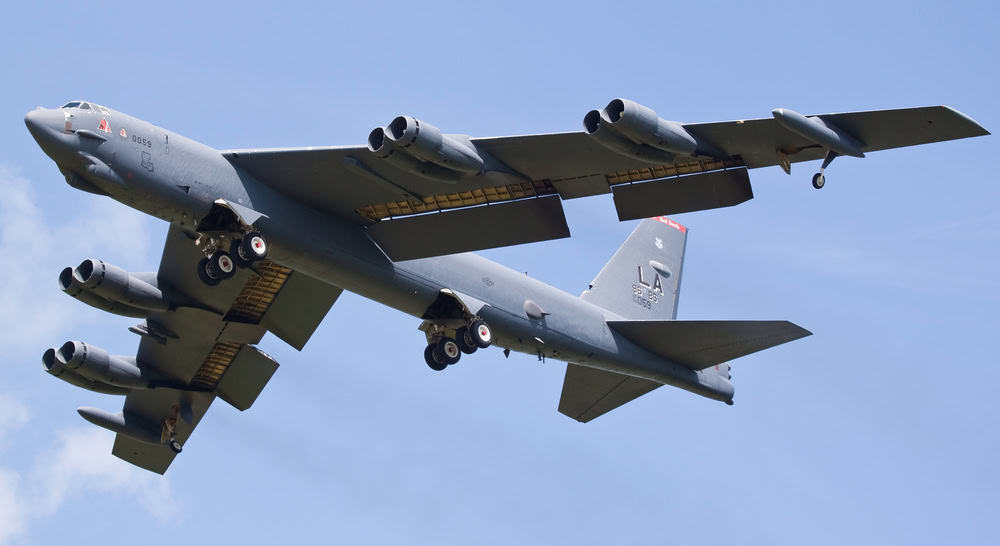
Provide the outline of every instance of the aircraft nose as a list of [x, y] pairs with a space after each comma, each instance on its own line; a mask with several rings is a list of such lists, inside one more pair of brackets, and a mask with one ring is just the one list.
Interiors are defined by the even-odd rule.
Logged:
[[24, 121], [29, 131], [37, 138], [39, 134], [47, 130], [58, 130], [59, 126], [63, 121], [60, 110], [54, 110], [41, 108], [37, 108], [25, 114]]

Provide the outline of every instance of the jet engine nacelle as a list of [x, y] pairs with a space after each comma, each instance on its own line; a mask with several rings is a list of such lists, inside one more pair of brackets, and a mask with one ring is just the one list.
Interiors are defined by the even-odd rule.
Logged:
[[[68, 341], [58, 349], [51, 348], [45, 351], [42, 358], [43, 364], [47, 372], [78, 386], [99, 392], [108, 392], [91, 388], [91, 381], [112, 389], [114, 394], [120, 394], [122, 390], [150, 388], [150, 382], [132, 360], [127, 357], [109, 355], [104, 349], [77, 341]], [[78, 377], [84, 379], [84, 385], [77, 381]]]
[[67, 267], [59, 274], [59, 287], [67, 294], [94, 307], [120, 315], [141, 318], [148, 317], [151, 312], [164, 311], [170, 308], [170, 304], [155, 285], [155, 274], [131, 274], [122, 269], [99, 260], [89, 259], [83, 261], [75, 270]]
[[369, 150], [378, 157], [386, 160], [405, 170], [428, 177], [449, 180], [483, 172], [484, 161], [470, 141], [451, 135], [442, 134], [438, 128], [409, 116], [397, 116], [388, 126], [375, 128], [370, 134], [368, 140]]
[[[686, 130], [681, 123], [661, 119], [654, 110], [626, 99], [614, 99], [602, 110], [593, 110], [584, 117], [585, 131], [599, 143], [619, 153], [630, 155], [646, 160], [662, 160], [668, 156], [656, 154], [653, 150], [684, 156], [704, 156], [720, 158], [727, 156], [706, 142], [700, 140]], [[602, 135], [601, 127], [608, 129]]]
[[73, 385], [87, 390], [104, 394], [124, 395], [129, 393], [131, 389], [113, 386], [87, 378], [68, 368], [56, 358], [57, 349], [53, 348], [49, 348], [43, 355], [42, 359], [45, 370], [50, 374]]

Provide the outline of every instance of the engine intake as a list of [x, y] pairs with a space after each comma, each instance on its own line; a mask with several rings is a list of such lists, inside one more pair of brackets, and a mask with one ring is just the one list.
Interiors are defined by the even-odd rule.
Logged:
[[385, 160], [406, 171], [430, 178], [446, 180], [456, 180], [464, 176], [479, 174], [483, 171], [484, 161], [468, 137], [442, 134], [438, 128], [410, 116], [398, 116], [385, 127], [377, 127], [368, 135], [368, 149], [377, 157]]
[[[120, 394], [131, 389], [144, 389], [150, 387], [150, 381], [130, 358], [110, 355], [104, 349], [77, 341], [68, 341], [58, 349], [50, 348], [43, 353], [42, 361], [47, 372], [78, 386], [99, 392], [107, 392], [107, 390], [97, 390], [91, 382], [96, 383], [98, 387], [111, 388], [114, 394]], [[79, 379], [83, 379], [82, 385]]]
[[715, 147], [691, 134], [681, 123], [660, 118], [654, 110], [630, 100], [624, 99], [614, 99], [602, 110], [589, 112], [584, 119], [584, 127], [586, 132], [602, 145], [618, 153], [635, 157], [647, 161], [662, 161], [666, 156], [654, 152], [658, 151], [683, 156], [704, 156], [723, 159], [727, 155]]
[[148, 317], [152, 312], [165, 311], [172, 306], [155, 285], [155, 274], [151, 273], [132, 274], [120, 268], [96, 259], [87, 259], [74, 269], [66, 266], [59, 275], [59, 288], [69, 295], [94, 307], [119, 315], [141, 318]]
[[64, 381], [73, 385], [87, 390], [104, 394], [124, 395], [129, 393], [131, 389], [120, 387], [111, 386], [85, 377], [66, 367], [65, 363], [60, 362], [55, 356], [57, 351], [55, 348], [49, 348], [43, 354], [42, 361], [46, 372]]

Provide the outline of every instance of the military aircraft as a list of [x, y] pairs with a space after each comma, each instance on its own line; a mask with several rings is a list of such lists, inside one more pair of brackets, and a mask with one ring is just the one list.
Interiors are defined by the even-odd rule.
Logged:
[[[568, 362], [558, 411], [584, 423], [665, 384], [732, 405], [730, 360], [811, 334], [788, 321], [683, 321], [676, 317], [687, 229], [666, 215], [737, 205], [753, 197], [747, 169], [778, 165], [790, 175], [792, 163], [823, 159], [811, 184], [821, 189], [829, 163], [838, 156], [862, 157], [872, 151], [989, 134], [984, 127], [946, 106], [804, 116], [785, 108], [774, 109], [771, 118], [688, 124], [664, 120], [651, 109], [621, 98], [585, 115], [583, 132], [484, 138], [445, 133], [414, 117], [400, 116], [370, 132], [366, 146], [217, 150], [92, 101], [75, 100], [55, 109], [36, 108], [24, 117], [30, 133], [73, 188], [107, 197], [171, 223], [159, 268], [156, 273], [133, 273], [93, 258], [59, 273], [61, 290], [90, 306], [144, 321], [128, 329], [141, 337], [136, 356], [118, 356], [77, 340], [43, 352], [46, 372], [90, 391], [126, 396], [120, 413], [85, 407], [78, 410], [86, 420], [117, 433], [112, 454], [150, 471], [164, 473], [217, 396], [241, 410], [250, 408], [279, 365], [256, 346], [267, 330], [300, 351], [344, 289], [416, 316], [426, 338], [425, 361], [431, 369], [441, 371], [464, 355], [491, 346]], [[620, 220], [644, 219], [579, 298], [468, 252], [570, 236], [561, 200], [611, 193]]]

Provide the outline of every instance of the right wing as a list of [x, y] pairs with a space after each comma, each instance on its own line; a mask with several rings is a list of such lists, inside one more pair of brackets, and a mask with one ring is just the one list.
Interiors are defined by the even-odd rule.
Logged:
[[[609, 129], [586, 127], [592, 133], [576, 132], [481, 138], [443, 134], [443, 138], [483, 159], [480, 172], [451, 170], [408, 150], [409, 143], [386, 155], [363, 146], [230, 150], [222, 153], [230, 162], [280, 192], [367, 229], [393, 260], [409, 259], [569, 236], [560, 200], [613, 192], [620, 220], [681, 213], [735, 205], [753, 198], [747, 169], [798, 162], [822, 158], [827, 150], [771, 118], [674, 125], [698, 143], [701, 149], [691, 153], [664, 152], [641, 142], [642, 137], [624, 136]], [[979, 124], [947, 106], [826, 114], [811, 117], [833, 125], [860, 142], [862, 152], [989, 134]], [[428, 126], [410, 118], [419, 128]], [[490, 207], [505, 203], [498, 211]]]
[[163, 474], [176, 455], [166, 444], [172, 428], [173, 438], [183, 445], [217, 396], [240, 410], [249, 409], [278, 367], [277, 363], [255, 346], [268, 330], [298, 349], [302, 348], [343, 290], [265, 260], [254, 264], [250, 270], [238, 270], [233, 280], [213, 287], [206, 286], [196, 276], [196, 266], [202, 255], [186, 232], [173, 226], [169, 230], [157, 278], [158, 287], [169, 301], [176, 302], [175, 308], [149, 314], [145, 322], [131, 329], [142, 336], [136, 357], [136, 364], [161, 376], [160, 386], [133, 390], [126, 395], [121, 414], [161, 439], [159, 444], [141, 441], [135, 436], [119, 431], [111, 453], [137, 466]]

